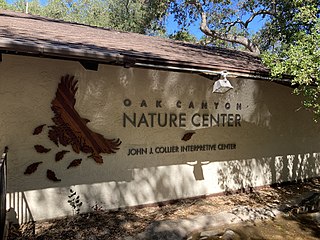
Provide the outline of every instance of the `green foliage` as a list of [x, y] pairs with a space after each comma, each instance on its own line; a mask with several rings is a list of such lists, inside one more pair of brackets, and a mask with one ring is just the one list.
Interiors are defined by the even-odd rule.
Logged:
[[249, 26], [254, 19], [258, 16], [264, 19], [268, 18], [266, 13], [270, 8], [269, 4], [265, 3], [268, 1], [258, 0], [247, 1], [241, 0], [236, 1], [226, 0], [170, 0], [170, 6], [168, 9], [168, 13], [173, 14], [175, 20], [180, 27], [180, 31], [187, 31], [192, 24], [198, 24], [200, 28], [206, 36], [202, 39], [201, 44], [205, 44], [242, 50], [245, 48], [250, 51], [258, 53], [259, 51], [257, 44], [259, 43], [258, 38], [253, 38], [252, 33]]
[[274, 15], [268, 17], [268, 21], [266, 23], [257, 35], [261, 50], [270, 50], [276, 48], [280, 45], [295, 42], [297, 35], [295, 34], [301, 31], [306, 32], [310, 32], [313, 26], [315, 21], [319, 16], [319, 7], [320, 3], [319, 0], [284, 0], [278, 2], [275, 6]]
[[67, 201], [73, 210], [73, 213], [78, 214], [80, 213], [81, 205], [82, 207], [82, 202], [80, 201], [80, 197], [75, 191], [70, 188], [70, 195], [68, 195], [69, 200]]
[[161, 21], [159, 21], [165, 13], [166, 7], [164, 4], [165, 1], [157, 0], [150, 1], [134, 0], [128, 0], [122, 1], [114, 0], [112, 1], [108, 1], [109, 23], [109, 27], [119, 30], [124, 31], [134, 32], [141, 33], [146, 33], [151, 30], [156, 31], [160, 31], [164, 28]]
[[[142, 33], [144, 32], [145, 22], [146, 19], [145, 16], [146, 13], [144, 4], [138, 1], [123, 1], [119, 2], [115, 1], [111, 1], [109, 4], [110, 14], [110, 27], [119, 30]], [[143, 22], [143, 24], [139, 23]]]
[[[42, 13], [42, 7], [40, 4], [39, 0], [31, 0], [33, 1], [28, 1], [28, 13], [30, 14], [37, 15], [41, 15]], [[24, 12], [26, 11], [26, 1], [24, 0], [17, 0], [11, 5], [7, 5], [10, 9], [15, 11]]]
[[197, 41], [197, 40], [196, 36], [195, 36], [190, 33], [186, 31], [181, 30], [177, 32], [168, 36], [170, 37], [168, 38], [172, 39], [182, 41], [193, 43], [196, 43]]
[[26, 3], [24, 0], [15, 0], [17, 1], [13, 2], [12, 8], [17, 11], [24, 12], [25, 12], [26, 6], [25, 2]]
[[[307, 7], [303, 6], [297, 9], [296, 13], [293, 17], [294, 21], [299, 23], [299, 27], [296, 31], [291, 33], [290, 40], [288, 39], [283, 43], [278, 46], [273, 51], [265, 52], [262, 56], [265, 64], [271, 68], [271, 73], [273, 77], [282, 77], [285, 75], [290, 75], [294, 78], [292, 82], [296, 87], [294, 92], [299, 95], [303, 96], [303, 106], [310, 110], [314, 113], [316, 122], [320, 117], [320, 47], [320, 21], [317, 16], [318, 12], [317, 7], [320, 7], [315, 4]], [[301, 2], [300, 0], [296, 0], [292, 3]], [[302, 27], [304, 23], [306, 27]]]
[[64, 20], [67, 21], [80, 23], [89, 25], [93, 26], [106, 27], [108, 23], [108, 15], [107, 6], [105, 1], [97, 0], [80, 0], [76, 1], [70, 0], [49, 0], [47, 5], [43, 7], [43, 15], [51, 18]]
[[[251, 51], [250, 44], [246, 41], [236, 41], [238, 45], [230, 44], [222, 44], [221, 40], [225, 42], [235, 42], [234, 39], [240, 36], [251, 42], [254, 46], [258, 46], [260, 50], [269, 50], [274, 48], [280, 44], [294, 42], [296, 32], [302, 31], [310, 31], [313, 26], [313, 20], [319, 16], [319, 0], [271, 0], [238, 0], [234, 1], [228, 0], [171, 0], [168, 12], [174, 15], [175, 21], [179, 24], [181, 31], [187, 31], [190, 25], [194, 23], [200, 24], [204, 12], [206, 19], [206, 25], [211, 32], [204, 32], [207, 36], [214, 39], [207, 41], [218, 46], [233, 47], [240, 47], [239, 43]], [[262, 29], [256, 34], [250, 32], [250, 27], [255, 18], [264, 23]]]
[[38, 0], [31, 0], [33, 1], [29, 1], [28, 4], [28, 11], [30, 14], [37, 15], [42, 15], [42, 8], [40, 4], [40, 1]]
[[5, 0], [0, 0], [0, 9], [7, 9], [8, 7], [8, 6]]
[[93, 26], [104, 27], [108, 26], [109, 19], [109, 15], [107, 9], [107, 5], [105, 1], [97, 0], [78, 0], [74, 5], [73, 15], [71, 20], [76, 22], [85, 24]]
[[44, 7], [43, 12], [44, 16], [56, 19], [59, 19], [68, 21], [72, 21], [74, 17], [74, 9], [75, 3], [71, 0], [72, 1], [66, 0], [49, 0], [47, 5]]

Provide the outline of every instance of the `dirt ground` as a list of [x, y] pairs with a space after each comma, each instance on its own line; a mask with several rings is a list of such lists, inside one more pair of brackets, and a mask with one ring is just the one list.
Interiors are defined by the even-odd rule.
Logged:
[[[84, 239], [89, 240], [105, 240], [109, 239], [116, 240], [122, 239], [126, 236], [134, 236], [143, 231], [152, 223], [156, 221], [190, 218], [202, 215], [211, 215], [219, 212], [230, 211], [241, 206], [248, 206], [256, 208], [262, 208], [268, 206], [284, 206], [291, 203], [293, 199], [298, 197], [307, 192], [320, 192], [320, 179], [313, 179], [305, 182], [285, 184], [274, 186], [265, 187], [258, 190], [252, 189], [243, 190], [218, 196], [198, 199], [181, 200], [170, 204], [137, 208], [131, 208], [114, 211], [107, 211], [97, 208], [93, 212], [85, 214], [81, 214], [70, 217], [48, 221], [30, 223], [19, 226], [10, 226], [8, 240], [27, 240], [31, 239], [40, 240], [54, 239], [67, 240], [75, 239], [80, 240]], [[304, 229], [309, 226], [303, 225]]]

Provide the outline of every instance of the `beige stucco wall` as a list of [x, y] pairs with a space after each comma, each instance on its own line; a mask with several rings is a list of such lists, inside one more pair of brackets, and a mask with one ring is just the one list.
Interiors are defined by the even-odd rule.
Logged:
[[[90, 211], [95, 204], [107, 209], [217, 193], [227, 190], [250, 186], [262, 186], [273, 182], [288, 181], [319, 176], [319, 154], [320, 150], [319, 127], [313, 123], [311, 114], [300, 108], [300, 99], [292, 94], [292, 89], [272, 82], [237, 79], [230, 79], [234, 89], [224, 94], [212, 94], [213, 82], [199, 75], [101, 65], [98, 71], [87, 71], [77, 62], [17, 56], [3, 55], [3, 60], [0, 64], [0, 146], [9, 146], [8, 163], [8, 207], [14, 207], [20, 221], [47, 219], [72, 214], [72, 210], [67, 202], [70, 187], [76, 191], [83, 203], [81, 211]], [[120, 150], [113, 154], [103, 154], [104, 164], [98, 164], [87, 158], [87, 154], [73, 152], [70, 146], [58, 148], [47, 136], [47, 128], [40, 135], [32, 135], [34, 128], [42, 124], [53, 125], [52, 121], [53, 113], [50, 107], [61, 76], [66, 74], [75, 75], [78, 80], [78, 91], [76, 97], [76, 108], [80, 116], [91, 121], [88, 125], [90, 129], [101, 134], [107, 138], [120, 138], [122, 142]], [[129, 116], [153, 113], [186, 114], [185, 126], [177, 127], [148, 127], [144, 123], [138, 128], [129, 123], [124, 127], [124, 113]], [[197, 114], [237, 114], [241, 116], [241, 126], [225, 127], [220, 126], [204, 127], [196, 127], [190, 123], [192, 115]], [[216, 144], [216, 150], [191, 152], [181, 152], [181, 146]], [[44, 161], [33, 175], [23, 175], [27, 166], [36, 161]], [[174, 146], [179, 152], [158, 154], [154, 152], [158, 146]], [[54, 170], [61, 182], [52, 182], [46, 178], [46, 169]], [[54, 162], [55, 153], [64, 149], [72, 151], [59, 162]], [[49, 153], [38, 154], [33, 147], [36, 143], [52, 149]], [[72, 159], [83, 158], [82, 164], [76, 168], [66, 169]], [[128, 156], [130, 150], [148, 148], [147, 154]], [[184, 134], [191, 130], [196, 132], [188, 142], [181, 141]], [[218, 144], [232, 144], [236, 149], [218, 150]], [[208, 109], [200, 109], [203, 101], [208, 103]], [[124, 99], [129, 99], [132, 106], [125, 106]], [[161, 108], [156, 107], [156, 100], [161, 101]], [[194, 108], [189, 108], [191, 100], [194, 104]], [[151, 147], [155, 154], [148, 154]]]

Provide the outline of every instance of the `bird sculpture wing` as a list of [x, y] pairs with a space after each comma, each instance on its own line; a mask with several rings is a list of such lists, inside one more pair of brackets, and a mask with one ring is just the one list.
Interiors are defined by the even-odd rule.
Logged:
[[89, 157], [94, 159], [98, 163], [103, 163], [101, 153], [108, 153], [106, 154], [114, 153], [118, 150], [121, 143], [120, 139], [107, 139], [102, 135], [93, 131], [87, 126], [88, 120], [81, 117], [75, 108], [76, 99], [74, 98], [77, 91], [77, 81], [71, 76], [67, 75], [62, 77], [57, 89], [55, 97], [51, 103], [51, 108], [54, 113], [54, 117], [52, 119], [55, 124], [56, 125], [50, 126], [49, 137], [56, 145], [60, 144], [64, 146], [71, 145], [73, 150], [77, 153], [82, 152], [91, 154]]

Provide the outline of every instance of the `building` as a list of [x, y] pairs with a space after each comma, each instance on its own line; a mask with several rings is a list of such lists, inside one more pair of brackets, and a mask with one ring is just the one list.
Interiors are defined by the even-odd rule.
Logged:
[[[291, 181], [319, 176], [319, 155], [320, 143], [318, 133], [319, 128], [312, 120], [312, 115], [301, 108], [301, 99], [292, 94], [292, 88], [284, 81], [274, 82], [267, 78], [268, 71], [257, 57], [245, 52], [198, 46], [182, 42], [130, 33], [120, 32], [6, 11], [0, 11], [0, 116], [0, 146], [8, 146], [8, 184], [7, 207], [12, 209], [21, 222], [59, 217], [72, 214], [74, 210], [67, 201], [78, 195], [83, 205], [77, 207], [83, 212], [92, 210], [93, 206], [98, 205], [105, 209], [112, 209], [215, 194], [230, 190], [267, 185], [277, 182]], [[212, 93], [213, 84], [225, 74], [234, 89], [224, 93]], [[70, 197], [70, 189], [77, 194]]]

